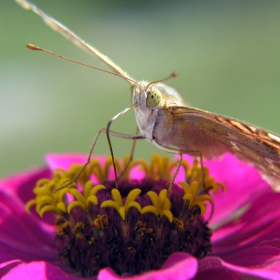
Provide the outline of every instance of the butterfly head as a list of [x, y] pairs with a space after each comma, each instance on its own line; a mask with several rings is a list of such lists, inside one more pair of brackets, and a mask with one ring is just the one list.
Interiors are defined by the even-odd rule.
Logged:
[[156, 108], [160, 106], [162, 102], [162, 95], [161, 91], [157, 86], [157, 84], [150, 84], [144, 81], [140, 81], [137, 85], [133, 87], [132, 85], [131, 90], [131, 95], [132, 103], [135, 103], [136, 105], [140, 110], [149, 111]]

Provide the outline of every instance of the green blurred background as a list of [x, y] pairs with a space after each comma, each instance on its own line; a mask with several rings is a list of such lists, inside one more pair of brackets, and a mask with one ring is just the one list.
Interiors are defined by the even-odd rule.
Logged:
[[[228, 1], [118, 1], [69, 0], [50, 1], [36, 0], [35, 4], [63, 23], [88, 42], [107, 55], [137, 80], [145, 79], [151, 81], [165, 77], [175, 70], [180, 73], [179, 77], [168, 82], [182, 94], [190, 105], [206, 110], [234, 117], [280, 133], [279, 107], [280, 95], [280, 1], [248, 1], [244, 0]], [[0, 12], [1, 43], [0, 48], [0, 139], [1, 177], [42, 163], [47, 152], [80, 152], [87, 153], [95, 133], [109, 121], [112, 117], [130, 104], [129, 85], [121, 79], [58, 59], [42, 53], [26, 50], [25, 43], [30, 42], [58, 53], [99, 67], [106, 68], [100, 61], [82, 51], [45, 25], [37, 15], [23, 9], [12, 0], [2, 0]], [[132, 111], [114, 123], [111, 129], [128, 133], [135, 133], [135, 120]], [[130, 146], [128, 141], [113, 138], [114, 150], [117, 156], [122, 156], [129, 152]], [[150, 153], [156, 149], [144, 141], [139, 141], [136, 156], [148, 157]], [[100, 154], [109, 154], [106, 136], [102, 135], [94, 152]]]

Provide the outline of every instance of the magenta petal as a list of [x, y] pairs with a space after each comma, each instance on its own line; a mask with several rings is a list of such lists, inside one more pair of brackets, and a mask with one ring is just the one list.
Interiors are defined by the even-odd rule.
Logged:
[[22, 262], [21, 260], [10, 260], [12, 261], [2, 262], [0, 264], [0, 279], [4, 279], [2, 277], [6, 274], [11, 270]]
[[[224, 154], [220, 159], [203, 160], [204, 165], [209, 168], [210, 176], [215, 178], [216, 182], [224, 183], [227, 189], [226, 192], [219, 191], [213, 196], [215, 207], [213, 216], [210, 221], [210, 225], [213, 225], [222, 222], [227, 219], [242, 207], [260, 194], [265, 188], [269, 189], [270, 187], [261, 177], [257, 170], [254, 167], [247, 163], [239, 160], [231, 154]], [[185, 154], [183, 158], [192, 164], [193, 158]]]
[[280, 194], [275, 192], [270, 188], [264, 192], [259, 198], [252, 201], [251, 206], [242, 216], [230, 222], [215, 230], [212, 237], [213, 247], [215, 254], [224, 257], [241, 250], [255, 245], [266, 240], [273, 240], [280, 237], [280, 221], [278, 218], [280, 215], [279, 202], [280, 204]]
[[[98, 280], [114, 280], [123, 279], [117, 275], [111, 268], [104, 268], [106, 269], [102, 269], [99, 273], [98, 276]], [[124, 278], [127, 280], [131, 279], [133, 278]]]
[[192, 279], [195, 275], [197, 271], [197, 259], [190, 255], [185, 253], [173, 253], [167, 260], [163, 265], [161, 269], [157, 271], [153, 271], [145, 273], [135, 276], [122, 278], [117, 275], [110, 269], [105, 269], [101, 270], [98, 276], [98, 280], [115, 280], [119, 279], [134, 280], [144, 280], [148, 279], [155, 280], [172, 280], [174, 279], [179, 280], [183, 280]]
[[83, 164], [86, 162], [87, 156], [84, 154], [74, 154], [70, 153], [72, 154], [48, 154], [45, 156], [45, 160], [47, 164], [51, 170], [53, 172], [55, 169], [60, 168], [67, 170], [69, 169], [72, 164]]
[[[45, 168], [37, 168], [3, 179], [0, 183], [0, 248], [1, 276], [9, 274], [20, 263], [19, 259], [27, 261], [31, 261], [35, 259], [39, 260], [43, 259], [55, 262], [58, 260], [56, 249], [52, 247], [53, 238], [55, 229], [54, 227], [47, 224], [40, 218], [32, 215], [28, 215], [25, 210], [25, 203], [32, 198], [32, 191], [38, 179], [49, 176], [49, 170]], [[21, 279], [26, 277], [21, 277], [13, 279]]]
[[145, 178], [145, 176], [146, 176], [144, 171], [139, 168], [139, 166], [134, 166], [136, 167], [131, 168], [130, 173], [131, 178], [137, 180], [141, 180]]
[[[242, 250], [226, 258], [223, 259], [231, 264], [249, 267], [252, 266], [262, 266], [266, 263], [269, 263], [272, 259], [280, 257], [280, 242], [279, 238], [277, 241], [269, 243], [264, 243], [254, 247], [248, 249]], [[276, 244], [278, 240], [278, 246], [277, 248]]]
[[261, 177], [257, 170], [252, 166], [245, 162], [239, 160], [230, 154], [225, 154], [219, 159], [213, 159], [210, 161], [204, 161], [205, 166], [209, 168], [211, 176], [215, 178], [215, 181], [224, 183], [227, 188], [225, 194], [221, 191], [214, 195], [215, 211], [210, 223], [212, 225], [221, 222], [230, 216], [253, 199], [261, 194], [264, 189], [270, 188], [266, 182]]
[[[87, 157], [87, 155], [83, 154], [76, 154], [72, 153], [70, 154], [64, 153], [66, 154], [48, 154], [45, 156], [45, 160], [50, 169], [53, 171], [58, 168], [62, 168], [63, 169], [68, 170], [72, 164], [78, 164], [82, 165], [86, 163]], [[98, 160], [101, 165], [103, 165], [108, 157], [106, 156], [98, 155], [100, 156], [95, 155], [94, 158]]]
[[15, 195], [25, 202], [26, 202], [33, 198], [34, 195], [32, 191], [37, 181], [42, 178], [48, 178], [50, 175], [49, 169], [45, 168], [34, 168], [24, 172], [18, 173], [16, 174], [0, 180], [0, 191], [4, 193], [6, 197], [10, 196], [11, 197]]
[[280, 270], [279, 259], [273, 259], [268, 263], [261, 266], [255, 267], [249, 267], [239, 266], [233, 265], [224, 261], [217, 257], [206, 257], [199, 262], [199, 271], [195, 279], [197, 280], [210, 279], [208, 280], [225, 279], [233, 280], [242, 279], [280, 279]]
[[[57, 168], [61, 168], [65, 170], [69, 170], [71, 165], [74, 164], [84, 165], [85, 164], [87, 159], [87, 155], [83, 154], [72, 154], [74, 153], [69, 154], [65, 153], [66, 154], [46, 154], [45, 159], [47, 164], [51, 170], [52, 171], [56, 170]], [[108, 156], [104, 156], [100, 155], [99, 156], [95, 155], [94, 158], [95, 159], [103, 166], [108, 158]], [[113, 167], [112, 166], [109, 170], [108, 175], [108, 179], [113, 180], [114, 180], [115, 176], [114, 175]], [[94, 175], [92, 179], [96, 183], [98, 183], [98, 181]], [[142, 179], [143, 175], [139, 177]]]
[[49, 169], [34, 169], [27, 172], [20, 173], [16, 176], [9, 177], [1, 181], [0, 185], [0, 254], [0, 262], [6, 262], [15, 259], [21, 259], [25, 261], [30, 261], [36, 259], [46, 259], [54, 261], [58, 259], [56, 251], [52, 246], [55, 227], [48, 224], [38, 217], [26, 213], [25, 208], [25, 202], [32, 198], [32, 189], [38, 179], [49, 176]]
[[[57, 266], [41, 261], [42, 262], [39, 262], [23, 263], [14, 268], [2, 278], [0, 279], [5, 280], [13, 280], [18, 279], [35, 280], [33, 279], [40, 280], [63, 280], [61, 279], [73, 280], [84, 279], [67, 273], [63, 271]], [[96, 277], [92, 277], [90, 278], [85, 278], [88, 280], [96, 280]]]
[[[78, 164], [82, 165], [85, 164], [87, 159], [87, 155], [83, 154], [47, 154], [45, 157], [46, 162], [50, 169], [53, 171], [58, 168], [61, 168], [65, 170], [69, 170], [70, 166], [73, 164]], [[131, 169], [130, 174], [130, 175], [132, 179], [141, 180], [145, 177], [145, 172], [139, 169], [139, 166], [136, 166]], [[100, 156], [102, 155], [96, 156], [95, 154], [94, 158], [98, 160], [101, 165], [104, 165], [105, 162], [108, 157], [109, 156]], [[113, 168], [110, 168], [108, 178], [114, 180], [114, 175]], [[93, 179], [94, 181], [94, 177], [93, 175]]]
[[6, 208], [0, 207], [1, 218], [0, 221], [1, 230], [0, 235], [0, 252], [7, 252], [6, 254], [2, 253], [0, 257], [1, 261], [11, 260], [13, 258], [19, 258], [26, 261], [37, 259], [43, 259], [55, 261], [58, 259], [56, 250], [52, 246], [53, 239], [55, 231], [55, 228], [44, 224], [33, 217], [28, 217], [28, 214], [18, 216]]

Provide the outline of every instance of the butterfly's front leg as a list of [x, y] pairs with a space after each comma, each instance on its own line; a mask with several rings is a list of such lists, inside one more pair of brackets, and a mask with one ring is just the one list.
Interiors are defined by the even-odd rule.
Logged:
[[[124, 175], [127, 170], [128, 166], [129, 166], [133, 159], [135, 149], [136, 145], [136, 140], [139, 140], [137, 139], [133, 139], [133, 143], [131, 148], [131, 152], [130, 153], [129, 158], [123, 169], [120, 173], [118, 177], [119, 180], [123, 175]], [[138, 135], [139, 134], [139, 130], [138, 125], [136, 129], [135, 135]], [[144, 136], [143, 139], [145, 139]]]
[[[90, 164], [91, 158], [94, 148], [101, 133], [105, 133], [119, 138], [131, 140], [135, 141], [139, 139], [146, 139], [141, 135], [135, 135], [120, 133], [113, 131], [108, 130], [104, 128], [101, 128], [95, 136], [93, 140], [88, 154], [87, 159], [85, 163], [76, 175], [68, 182], [62, 186], [56, 189], [55, 192], [64, 188], [68, 186], [77, 180], [82, 173], [89, 164]], [[114, 169], [116, 169], [114, 159], [113, 162]], [[112, 148], [111, 144], [111, 140], [110, 142], [109, 144], [110, 148]], [[117, 187], [117, 183], [116, 181], [116, 185]]]

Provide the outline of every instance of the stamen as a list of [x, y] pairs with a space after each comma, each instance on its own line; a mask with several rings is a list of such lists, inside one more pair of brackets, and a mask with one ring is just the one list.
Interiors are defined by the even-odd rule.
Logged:
[[164, 215], [168, 219], [171, 224], [173, 220], [173, 215], [171, 211], [170, 210], [171, 206], [171, 202], [170, 201], [167, 197], [167, 189], [163, 189], [158, 196], [155, 192], [151, 191], [150, 190], [147, 194], [149, 197], [153, 205], [150, 205], [146, 206], [141, 210], [141, 214], [150, 213], [148, 212], [155, 214], [158, 220], [159, 220], [163, 219]]
[[102, 208], [107, 207], [111, 207], [116, 209], [119, 213], [122, 219], [125, 220], [127, 219], [128, 213], [131, 207], [135, 207], [139, 212], [141, 212], [141, 208], [140, 204], [134, 201], [141, 192], [141, 190], [139, 189], [134, 189], [130, 191], [127, 197], [125, 204], [123, 204], [122, 198], [120, 193], [118, 189], [114, 188], [116, 189], [112, 189], [112, 196], [114, 200], [107, 200], [103, 202], [100, 206]]

